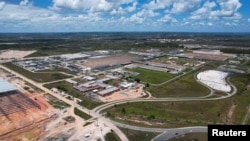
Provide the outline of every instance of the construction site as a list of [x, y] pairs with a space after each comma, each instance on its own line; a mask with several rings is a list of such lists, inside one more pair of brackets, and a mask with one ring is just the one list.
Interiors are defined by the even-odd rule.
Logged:
[[[0, 140], [6, 141], [13, 140], [17, 140], [22, 138], [20, 135], [23, 133], [35, 131], [32, 133], [34, 137], [39, 135], [43, 130], [45, 126], [49, 121], [49, 116], [47, 112], [51, 107], [43, 98], [41, 95], [44, 92], [40, 91], [31, 93], [23, 90], [19, 90], [20, 85], [25, 83], [20, 83], [21, 79], [13, 76], [9, 76], [10, 74], [4, 70], [0, 70], [0, 120], [1, 124], [0, 133]], [[17, 88], [15, 84], [20, 84]], [[16, 82], [14, 84], [9, 82]]]

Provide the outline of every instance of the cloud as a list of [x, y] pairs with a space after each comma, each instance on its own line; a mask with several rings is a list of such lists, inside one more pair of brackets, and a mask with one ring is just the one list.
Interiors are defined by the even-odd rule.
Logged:
[[195, 10], [195, 7], [196, 9], [199, 5], [200, 7], [201, 0], [181, 0], [177, 1], [173, 3], [173, 7], [171, 11], [169, 12], [173, 13], [178, 14], [178, 13], [191, 12]]
[[5, 2], [3, 1], [1, 1], [0, 4], [0, 9], [1, 11], [4, 7], [5, 6]]
[[212, 26], [215, 25], [211, 22], [207, 23], [208, 26]]
[[250, 18], [249, 17], [248, 22], [250, 22]]
[[216, 10], [211, 12], [212, 17], [213, 16], [224, 17], [230, 17], [235, 16], [235, 12], [236, 14], [237, 12], [242, 5], [239, 1], [240, 0], [217, 0], [218, 4], [219, 2], [220, 10]]
[[114, 9], [109, 13], [112, 15], [122, 15], [126, 13], [125, 10], [121, 7], [117, 8], [119, 9]]
[[165, 16], [159, 19], [158, 18], [158, 22], [165, 23], [176, 23], [177, 21], [177, 20], [169, 15], [165, 15]]
[[217, 6], [217, 5], [214, 1], [212, 2], [206, 1], [208, 2], [205, 2], [203, 6], [195, 11], [195, 12], [192, 13], [195, 15], [206, 14], [212, 11], [213, 8]]
[[19, 4], [19, 5], [24, 6], [26, 6], [30, 4], [29, 1], [30, 0], [22, 0]]
[[133, 6], [127, 7], [127, 11], [130, 12], [131, 12], [135, 11], [138, 4], [139, 3], [135, 2], [131, 5]]
[[171, 6], [175, 0], [152, 0], [148, 3], [146, 5], [145, 3], [143, 7], [147, 9], [154, 10], [165, 9], [167, 7]]
[[125, 4], [129, 4], [135, 2], [135, 0], [90, 0], [92, 1], [88, 0], [53, 0], [53, 5], [52, 9], [64, 9], [81, 10], [85, 10], [94, 12], [99, 11], [111, 11], [114, 9], [118, 8], [122, 5]]
[[203, 19], [212, 20], [218, 20], [222, 18], [226, 20], [238, 20], [242, 18], [241, 14], [238, 13], [238, 11], [242, 4], [238, 1], [240, 0], [217, 0], [216, 2], [212, 1], [213, 2], [207, 1], [205, 2], [202, 7], [193, 12], [189, 18], [189, 19], [194, 20], [199, 20]]
[[135, 11], [137, 6], [137, 2], [133, 2], [135, 3], [132, 3], [132, 5], [125, 8], [122, 8], [121, 6], [117, 8], [112, 10], [110, 13], [110, 15], [123, 15], [129, 12], [129, 13]]
[[56, 31], [57, 29], [61, 29], [58, 31], [68, 31], [66, 30], [73, 31], [71, 30], [79, 31], [85, 28], [86, 27], [94, 27], [106, 21], [97, 14], [98, 13], [92, 14], [94, 13], [84, 14], [74, 14], [64, 15], [60, 14], [55, 11], [47, 9], [40, 8], [32, 6], [27, 7], [25, 6], [10, 4], [6, 4], [4, 9], [0, 12], [0, 23], [2, 29], [0, 30], [10, 32], [10, 30], [14, 30], [17, 31], [21, 30], [32, 31], [44, 31], [42, 32]]
[[237, 24], [233, 22], [225, 22], [224, 25], [226, 26], [233, 27], [231, 26], [236, 26]]

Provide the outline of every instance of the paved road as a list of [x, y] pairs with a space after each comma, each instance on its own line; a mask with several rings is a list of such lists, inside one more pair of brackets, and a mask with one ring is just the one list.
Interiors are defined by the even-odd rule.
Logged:
[[[88, 120], [98, 119], [100, 123], [101, 122], [102, 122], [113, 130], [120, 137], [122, 141], [128, 141], [127, 137], [115, 126], [125, 127], [129, 129], [136, 130], [154, 132], [165, 132], [153, 140], [157, 140], [155, 141], [165, 140], [174, 137], [178, 135], [184, 134], [190, 132], [203, 132], [207, 131], [207, 127], [196, 127], [176, 128], [172, 129], [156, 128], [148, 128], [136, 126], [128, 125], [109, 120], [102, 115], [101, 112], [102, 111], [115, 105], [121, 104], [129, 102], [153, 101], [199, 101], [218, 100], [227, 98], [233, 96], [237, 91], [236, 87], [231, 84], [228, 77], [227, 82], [232, 86], [233, 90], [230, 94], [229, 92], [228, 95], [215, 98], [199, 97], [174, 98], [151, 98], [147, 99], [143, 98], [128, 99], [124, 100], [118, 100], [113, 102], [107, 103], [97, 107], [92, 110], [89, 110], [80, 106], [73, 101], [71, 101], [59, 95], [55, 94], [51, 91], [45, 88], [40, 84], [29, 79], [5, 67], [1, 66], [0, 67], [4, 69], [5, 69], [10, 72], [39, 88], [44, 91], [69, 104], [73, 106], [75, 105], [82, 111], [88, 114], [88, 113], [94, 118], [92, 118]], [[212, 91], [210, 94], [211, 95]]]
[[[25, 77], [18, 73], [16, 73], [16, 72], [9, 69], [1, 65], [0, 64], [0, 68], [1, 68], [8, 71], [9, 72], [16, 75], [16, 76], [33, 85], [47, 93], [59, 99], [72, 106], [77, 106], [80, 111], [81, 109], [81, 111], [86, 113], [87, 115], [89, 112], [89, 110], [85, 108], [83, 108], [79, 105], [73, 101], [70, 100], [63, 97], [59, 95], [54, 93], [46, 88], [42, 86], [42, 84], [36, 82]], [[98, 122], [102, 122], [115, 132], [120, 138], [123, 141], [128, 141], [127, 137], [125, 136], [123, 132], [121, 132], [119, 128], [118, 128], [114, 125], [112, 123], [108, 123], [104, 120], [106, 119], [103, 119]], [[100, 117], [100, 115], [96, 115], [94, 112], [92, 115], [91, 113], [91, 116], [96, 117]]]
[[[207, 98], [207, 96], [200, 97], [196, 97], [176, 98], [152, 98], [148, 99], [138, 98], [134, 99], [120, 100], [108, 103], [95, 108], [91, 112], [98, 114], [101, 114], [101, 110], [102, 111], [115, 105], [123, 104], [129, 102], [131, 102], [152, 101], [150, 102], [155, 101], [204, 101], [215, 100], [219, 100], [223, 99], [228, 98], [236, 94], [237, 90], [237, 89], [234, 85], [233, 86], [229, 80], [229, 78], [227, 78], [227, 82], [231, 85], [233, 90], [225, 96], [218, 97], [214, 98]], [[159, 141], [169, 139], [179, 135], [185, 134], [191, 132], [207, 132], [207, 127], [195, 127], [177, 128], [173, 129], [155, 128], [148, 128], [136, 126], [129, 125], [121, 123], [115, 121], [109, 120], [111, 122], [117, 126], [129, 129], [136, 130], [152, 132], [164, 132], [164, 133], [154, 139], [154, 141]], [[213, 93], [213, 91], [212, 90], [211, 93], [209, 95], [210, 97]], [[177, 133], [178, 135], [175, 134]]]
[[165, 141], [169, 139], [173, 138], [177, 136], [179, 136], [189, 133], [206, 133], [208, 131], [207, 127], [197, 126], [199, 127], [194, 127], [178, 128], [171, 129], [164, 131], [164, 132], [153, 139], [151, 140], [154, 141]]

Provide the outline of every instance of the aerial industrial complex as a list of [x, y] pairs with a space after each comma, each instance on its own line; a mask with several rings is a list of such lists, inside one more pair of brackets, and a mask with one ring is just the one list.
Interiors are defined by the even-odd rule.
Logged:
[[[224, 53], [220, 50], [206, 49], [194, 49], [196, 50], [184, 49], [167, 51], [162, 51], [159, 49], [154, 49], [140, 50], [132, 49], [128, 51], [124, 50], [98, 50], [67, 54], [53, 55], [41, 57], [16, 57], [6, 57], [2, 54], [9, 51], [5, 51], [1, 54], [0, 83], [0, 122], [5, 124], [7, 128], [0, 129], [0, 139], [4, 140], [13, 135], [17, 135], [23, 133], [32, 129], [40, 137], [35, 140], [50, 140], [52, 136], [59, 139], [76, 140], [80, 138], [84, 140], [105, 140], [102, 135], [102, 132], [107, 134], [111, 131], [119, 135], [120, 138], [127, 139], [120, 130], [125, 127], [130, 123], [137, 125], [166, 127], [172, 125], [170, 122], [176, 123], [176, 127], [183, 124], [184, 119], [177, 116], [173, 117], [155, 117], [157, 111], [151, 110], [159, 106], [155, 103], [151, 107], [143, 106], [151, 112], [146, 113], [139, 110], [132, 110], [138, 107], [131, 104], [132, 109], [129, 108], [130, 102], [137, 104], [140, 106], [147, 102], [157, 102], [166, 101], [167, 111], [170, 110], [168, 96], [177, 97], [171, 99], [171, 106], [178, 110], [178, 100], [184, 101], [213, 100], [225, 99], [231, 97], [237, 93], [237, 87], [230, 83], [229, 79], [232, 74], [237, 74], [241, 75], [250, 73], [249, 68], [244, 66], [250, 60], [243, 55]], [[232, 122], [232, 112], [237, 105], [233, 104], [226, 115], [221, 111], [217, 112], [217, 117], [227, 115], [222, 120], [218, 119], [220, 123], [226, 119], [226, 123]], [[187, 118], [185, 124], [197, 125], [196, 122]], [[201, 125], [212, 121], [205, 118], [200, 123]], [[161, 132], [165, 129], [153, 128], [157, 132]], [[144, 129], [131, 126], [131, 130]], [[205, 132], [207, 128], [202, 128], [198, 132]], [[52, 130], [59, 126], [61, 131]], [[162, 135], [155, 137], [156, 139], [164, 136], [164, 132]], [[197, 116], [204, 116], [202, 112]], [[113, 119], [113, 123], [108, 121]], [[244, 84], [248, 85], [248, 81]], [[176, 132], [173, 136], [177, 136]], [[241, 65], [241, 67], [235, 67]]]

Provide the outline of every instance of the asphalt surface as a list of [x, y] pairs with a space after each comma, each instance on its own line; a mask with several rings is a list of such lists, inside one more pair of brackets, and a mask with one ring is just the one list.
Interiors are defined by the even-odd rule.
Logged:
[[180, 128], [170, 129], [164, 132], [153, 139], [151, 140], [154, 141], [165, 141], [175, 137], [190, 133], [206, 133], [208, 131], [207, 127], [188, 127], [186, 128]]

